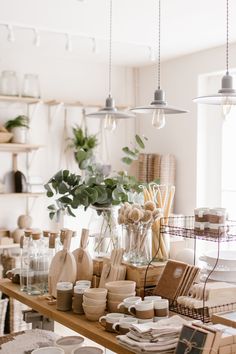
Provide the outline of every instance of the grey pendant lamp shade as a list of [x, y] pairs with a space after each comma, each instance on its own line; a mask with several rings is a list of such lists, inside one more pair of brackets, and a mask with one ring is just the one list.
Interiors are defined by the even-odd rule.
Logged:
[[220, 105], [222, 106], [224, 115], [228, 114], [231, 108], [231, 105], [236, 105], [236, 91], [233, 87], [233, 78], [229, 73], [229, 0], [226, 0], [226, 73], [223, 77], [221, 83], [221, 87], [218, 92], [218, 93], [211, 95], [198, 97], [193, 100], [194, 102], [199, 103], [213, 105]]
[[161, 36], [161, 0], [157, 0], [158, 2], [158, 34], [157, 38], [158, 48], [158, 55], [156, 64], [157, 64], [156, 70], [157, 76], [157, 88], [154, 93], [154, 99], [149, 105], [132, 108], [131, 111], [135, 113], [146, 114], [152, 114], [152, 124], [155, 128], [160, 129], [165, 126], [165, 114], [174, 114], [187, 113], [187, 111], [169, 105], [165, 99], [165, 92], [161, 88], [160, 82], [161, 76], [160, 54], [161, 48], [161, 40], [160, 42]]
[[104, 107], [97, 111], [86, 115], [87, 117], [104, 119], [104, 128], [111, 131], [115, 130], [117, 123], [117, 119], [122, 119], [133, 118], [135, 114], [129, 113], [131, 112], [119, 111], [115, 106], [115, 101], [111, 93], [111, 80], [112, 54], [112, 10], [113, 12], [112, 4], [112, 0], [109, 0], [110, 7], [109, 16], [109, 71], [109, 93], [107, 98], [106, 99], [105, 103], [105, 107]]

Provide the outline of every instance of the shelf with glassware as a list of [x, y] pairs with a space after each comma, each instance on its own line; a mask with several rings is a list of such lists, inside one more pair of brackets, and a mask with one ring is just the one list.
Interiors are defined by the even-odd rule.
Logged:
[[[202, 261], [206, 262], [205, 268], [201, 269], [200, 285], [201, 287], [202, 299], [200, 299], [201, 305], [196, 303], [194, 295], [189, 295], [184, 299], [175, 298], [170, 305], [170, 310], [183, 315], [197, 319], [200, 319], [204, 322], [209, 322], [213, 313], [236, 309], [236, 298], [232, 297], [222, 296], [222, 303], [217, 302], [219, 300], [216, 296], [213, 301], [208, 300], [212, 281], [218, 284], [218, 292], [230, 291], [226, 288], [236, 288], [235, 281], [235, 274], [233, 266], [236, 266], [235, 258], [236, 252], [231, 250], [226, 251], [221, 249], [222, 242], [229, 242], [236, 241], [236, 221], [229, 220], [225, 220], [223, 224], [214, 224], [209, 223], [206, 228], [201, 229], [196, 216], [187, 216], [162, 218], [161, 223], [161, 232], [163, 236], [167, 235], [181, 237], [185, 239], [190, 239], [194, 240], [194, 256], [193, 263], [196, 264], [196, 249], [198, 240], [208, 241], [216, 243], [216, 250], [207, 251], [205, 256], [198, 258]], [[226, 298], [228, 303], [223, 303]], [[215, 306], [213, 302], [217, 300]], [[208, 306], [209, 302], [213, 305]], [[223, 216], [217, 216], [218, 218]]]

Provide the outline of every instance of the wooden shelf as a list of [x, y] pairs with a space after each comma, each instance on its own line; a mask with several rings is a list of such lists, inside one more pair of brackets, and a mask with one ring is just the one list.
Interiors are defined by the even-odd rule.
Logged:
[[24, 144], [6, 143], [0, 143], [0, 152], [4, 152], [17, 153], [29, 152], [37, 150], [42, 147], [43, 147], [43, 145], [31, 144]]
[[20, 244], [16, 243], [12, 243], [14, 244], [4, 245], [0, 245], [0, 250], [9, 249], [19, 248], [20, 246]]
[[30, 97], [12, 96], [6, 96], [0, 95], [0, 101], [5, 102], [10, 102], [15, 103], [19, 102], [20, 103], [31, 104], [35, 104], [40, 102], [43, 100], [39, 99]]
[[98, 322], [91, 322], [86, 319], [84, 315], [79, 315], [74, 313], [70, 311], [66, 312], [58, 311], [55, 305], [49, 305], [46, 300], [42, 299], [39, 300], [38, 296], [31, 296], [26, 294], [19, 289], [19, 285], [13, 284], [9, 279], [5, 279], [0, 281], [0, 291], [9, 296], [19, 301], [33, 309], [43, 315], [60, 323], [65, 326], [90, 339], [118, 354], [131, 354], [132, 352], [124, 348], [120, 345], [116, 339], [116, 335], [105, 331]]
[[32, 198], [36, 197], [40, 197], [45, 195], [45, 193], [0, 193], [0, 197], [10, 197], [8, 196], [17, 197], [24, 197], [22, 198], [27, 197], [27, 198], [34, 197]]

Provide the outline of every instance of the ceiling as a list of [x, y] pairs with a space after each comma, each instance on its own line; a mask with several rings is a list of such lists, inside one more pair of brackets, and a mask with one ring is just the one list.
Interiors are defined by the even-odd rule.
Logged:
[[[85, 38], [72, 35], [72, 50], [69, 55], [85, 60], [93, 60], [101, 62], [107, 61], [109, 0], [1, 0], [1, 14], [0, 23], [20, 24], [52, 30], [59, 30], [75, 34], [82, 34]], [[162, 0], [162, 60], [172, 58], [224, 44], [225, 40], [225, 0]], [[120, 65], [139, 66], [151, 64], [153, 57], [150, 47], [156, 48], [155, 41], [156, 30], [157, 0], [113, 0], [113, 11], [114, 15], [113, 22], [113, 62]], [[40, 31], [41, 37], [40, 45], [48, 55], [64, 55], [66, 39], [64, 35], [51, 34]], [[32, 32], [16, 29], [15, 31], [16, 41], [10, 45], [20, 46], [32, 45]], [[231, 18], [230, 35], [230, 42], [236, 41], [236, 26], [233, 25], [236, 14], [236, 0], [230, 0], [230, 14]], [[5, 26], [0, 26], [0, 42], [2, 46], [7, 45], [7, 32]], [[96, 38], [96, 53], [93, 52], [94, 42], [87, 37]]]

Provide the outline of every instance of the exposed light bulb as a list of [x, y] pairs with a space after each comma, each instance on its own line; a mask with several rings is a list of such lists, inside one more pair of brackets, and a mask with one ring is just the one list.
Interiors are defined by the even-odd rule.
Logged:
[[34, 29], [34, 37], [35, 35], [34, 40], [34, 45], [37, 47], [41, 46], [40, 45], [40, 35], [38, 30], [36, 29]]
[[72, 42], [71, 35], [68, 33], [66, 33], [66, 45], [65, 47], [66, 51], [71, 52], [72, 50]]
[[115, 130], [117, 125], [116, 118], [115, 119], [114, 115], [110, 114], [106, 114], [104, 120], [104, 129], [105, 129], [112, 132], [113, 131]]
[[165, 125], [165, 114], [163, 109], [155, 109], [152, 116], [152, 123], [153, 127], [157, 128], [155, 129], [160, 129], [164, 127]]
[[230, 112], [232, 107], [232, 103], [229, 97], [228, 96], [224, 98], [222, 102], [222, 112], [224, 117], [227, 118], [227, 117]]

